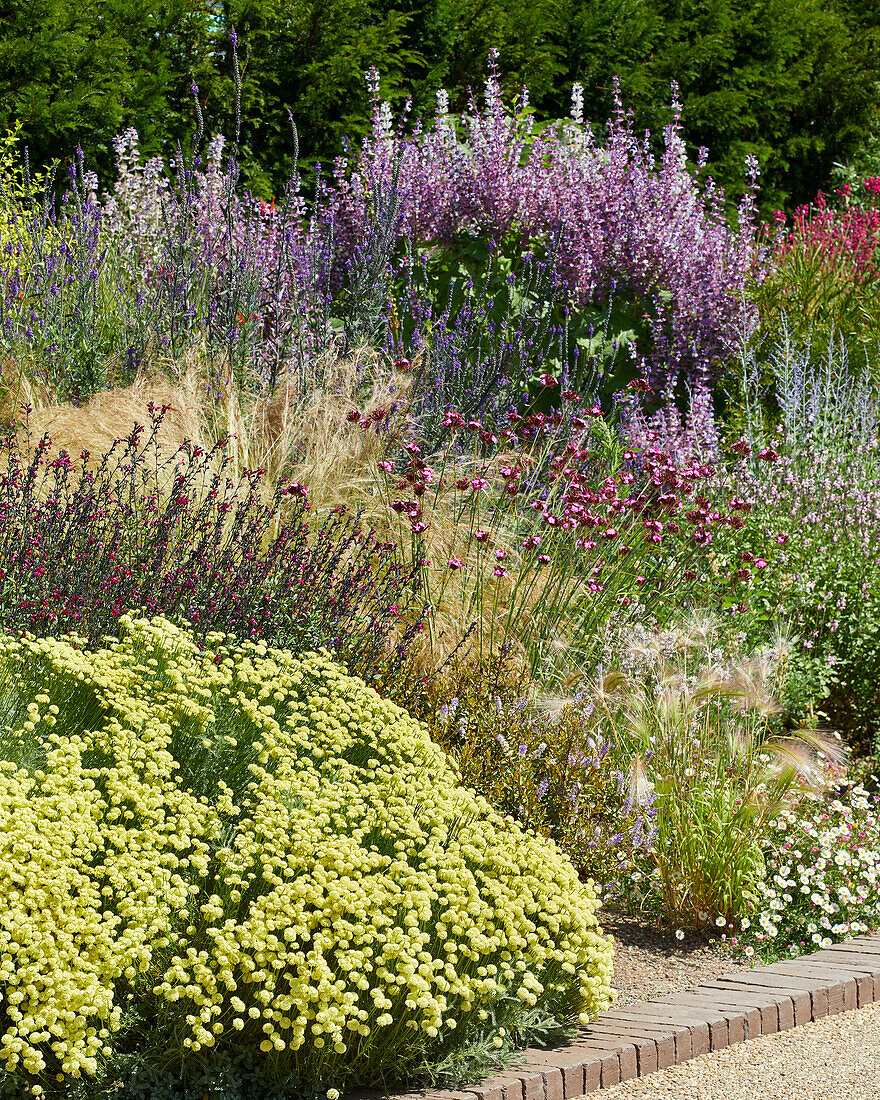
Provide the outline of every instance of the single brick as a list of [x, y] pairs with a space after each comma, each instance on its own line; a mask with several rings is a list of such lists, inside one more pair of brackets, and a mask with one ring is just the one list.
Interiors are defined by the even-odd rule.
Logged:
[[504, 1100], [504, 1091], [502, 1083], [493, 1077], [485, 1080], [480, 1085], [470, 1086], [479, 1100]]
[[564, 1100], [564, 1087], [562, 1074], [560, 1069], [555, 1067], [545, 1066], [547, 1067], [540, 1067], [544, 1080], [544, 1090], [545, 1100]]
[[875, 1002], [880, 999], [880, 975], [866, 976], [857, 979], [857, 1002], [859, 1008]]
[[597, 1060], [590, 1060], [584, 1064], [584, 1093], [589, 1094], [597, 1091], [602, 1087], [601, 1082], [601, 1063]]
[[535, 1070], [530, 1066], [516, 1066], [511, 1068], [511, 1072], [519, 1076], [523, 1084], [523, 1100], [544, 1100], [545, 1085], [543, 1073]]

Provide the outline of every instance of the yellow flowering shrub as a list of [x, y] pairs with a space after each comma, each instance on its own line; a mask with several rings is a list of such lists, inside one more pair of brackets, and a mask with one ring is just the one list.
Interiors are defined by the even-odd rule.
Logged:
[[84, 652], [79, 639], [0, 638], [0, 986], [0, 1068], [25, 1080], [46, 1082], [110, 1072], [119, 1052], [147, 1042], [158, 1061], [185, 1069], [228, 1047], [255, 1052], [266, 1078], [312, 1086], [398, 1079], [479, 1036], [502, 1003], [511, 1027], [537, 1010], [560, 1021], [586, 1020], [610, 1004], [611, 944], [598, 932], [595, 894], [550, 841], [527, 834], [458, 782], [448, 761], [422, 725], [320, 654], [296, 655], [212, 633], [201, 651], [189, 633], [163, 620], [122, 618], [122, 639], [96, 652]]

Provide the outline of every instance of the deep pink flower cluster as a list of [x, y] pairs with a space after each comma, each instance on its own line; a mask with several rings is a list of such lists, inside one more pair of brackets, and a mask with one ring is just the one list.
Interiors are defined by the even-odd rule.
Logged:
[[[876, 279], [880, 273], [877, 263], [877, 249], [880, 242], [880, 210], [848, 206], [841, 210], [828, 206], [825, 194], [819, 193], [813, 203], [799, 206], [793, 215], [793, 225], [777, 238], [773, 257], [778, 260], [807, 251], [820, 258], [830, 271], [845, 272], [848, 277], [859, 281]], [[864, 188], [870, 194], [880, 193], [880, 179], [869, 178], [864, 181]]]
[[[51, 458], [51, 438], [43, 436], [26, 465], [13, 433], [0, 442], [6, 462], [0, 477], [0, 628], [56, 635], [74, 630], [92, 643], [113, 632], [121, 614], [135, 610], [189, 621], [198, 637], [213, 629], [303, 650], [326, 645], [367, 677], [387, 658], [394, 664], [392, 645], [405, 645], [421, 625], [423, 607], [418, 598], [419, 561], [403, 567], [388, 544], [381, 544], [361, 526], [359, 517], [339, 510], [310, 531], [308, 492], [302, 483], [281, 479], [269, 504], [261, 502], [263, 470], [247, 471], [236, 484], [226, 474], [225, 440], [208, 453], [186, 441], [172, 458], [160, 462], [155, 437], [167, 408], [150, 407], [151, 431], [144, 441], [142, 425], [112, 447], [95, 473], [84, 451], [78, 472], [66, 450]], [[169, 486], [159, 489], [168, 471]]]
[[[734, 497], [723, 510], [709, 500], [716, 472], [714, 465], [696, 458], [679, 463], [673, 454], [656, 446], [624, 451], [611, 468], [597, 453], [591, 422], [602, 415], [600, 409], [583, 409], [578, 395], [566, 390], [561, 407], [553, 413], [507, 414], [508, 425], [493, 431], [453, 410], [446, 414], [445, 423], [453, 431], [446, 453], [426, 461], [418, 443], [407, 444], [398, 462], [383, 461], [382, 468], [389, 477], [390, 509], [409, 521], [413, 535], [423, 533], [431, 521], [426, 501], [452, 492], [459, 513], [478, 516], [469, 538], [493, 553], [492, 572], [497, 577], [509, 576], [508, 552], [496, 543], [495, 522], [501, 513], [516, 516], [520, 532], [518, 569], [559, 565], [567, 570], [575, 559], [588, 588], [599, 594], [608, 588], [619, 603], [630, 603], [629, 582], [657, 593], [673, 578], [694, 582], [704, 574], [706, 547], [722, 563], [736, 555], [737, 533], [745, 526], [742, 516], [752, 506]], [[476, 455], [478, 476], [446, 476], [446, 460], [453, 454]], [[743, 581], [743, 566], [738, 556], [729, 579]], [[768, 562], [753, 557], [741, 560], [760, 571]], [[464, 566], [458, 554], [447, 563], [454, 572]], [[509, 456], [503, 465], [491, 458], [496, 454]]]

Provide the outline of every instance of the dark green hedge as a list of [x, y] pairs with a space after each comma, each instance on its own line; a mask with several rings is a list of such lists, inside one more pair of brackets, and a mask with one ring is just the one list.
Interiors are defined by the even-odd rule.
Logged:
[[278, 190], [290, 166], [289, 107], [298, 125], [304, 162], [327, 161], [340, 152], [344, 133], [356, 138], [367, 122], [365, 71], [372, 64], [382, 73], [383, 91], [401, 105], [410, 94], [416, 111], [431, 112], [437, 87], [446, 86], [456, 109], [484, 79], [489, 47], [500, 48], [504, 82], [512, 97], [525, 82], [540, 118], [567, 115], [572, 81], [583, 81], [587, 116], [601, 122], [610, 110], [612, 78], [619, 75], [626, 104], [635, 109], [638, 123], [655, 131], [669, 120], [669, 83], [678, 80], [685, 109], [685, 133], [694, 148], [709, 147], [711, 172], [733, 195], [744, 185], [744, 155], [754, 153], [761, 165], [764, 210], [805, 200], [826, 183], [831, 164], [856, 153], [877, 118], [875, 89], [880, 85], [879, 12], [873, 0], [531, 0], [258, 0], [91, 0], [6, 0], [0, 4], [0, 126], [21, 119], [34, 162], [68, 155], [79, 141], [105, 180], [113, 167], [112, 135], [130, 125], [138, 129], [148, 152], [169, 151], [193, 129], [192, 83], [197, 85], [210, 127], [233, 132], [234, 100], [228, 30], [234, 24], [241, 38], [244, 73], [242, 143], [251, 185], [266, 194]]

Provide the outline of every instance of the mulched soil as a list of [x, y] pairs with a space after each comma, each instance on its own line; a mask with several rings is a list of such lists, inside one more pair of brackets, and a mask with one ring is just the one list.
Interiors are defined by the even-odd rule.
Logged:
[[652, 918], [635, 916], [602, 909], [596, 914], [603, 932], [614, 937], [615, 946], [613, 987], [617, 990], [617, 1008], [662, 995], [687, 990], [725, 974], [753, 966], [753, 961], [732, 950], [719, 938], [706, 933], [687, 933], [683, 940], [676, 939], [674, 930], [660, 927]]

